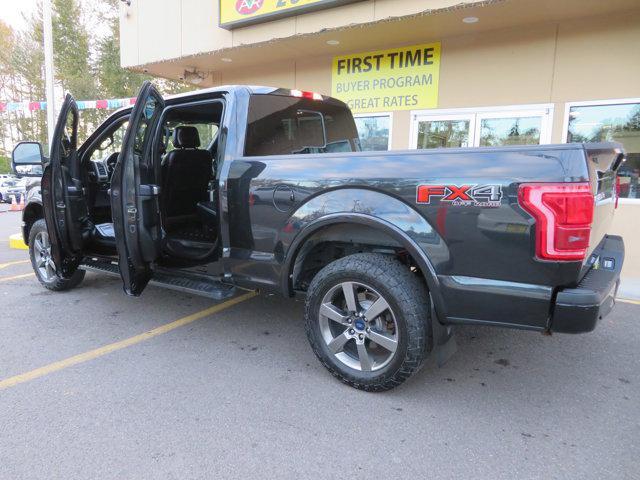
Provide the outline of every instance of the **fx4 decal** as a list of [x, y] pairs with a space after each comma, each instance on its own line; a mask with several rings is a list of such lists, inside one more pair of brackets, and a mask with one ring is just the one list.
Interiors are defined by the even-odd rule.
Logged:
[[500, 207], [502, 196], [502, 185], [483, 185], [471, 184], [469, 185], [419, 185], [417, 189], [416, 202], [420, 204], [431, 204], [433, 200], [441, 202], [447, 202], [455, 206]]

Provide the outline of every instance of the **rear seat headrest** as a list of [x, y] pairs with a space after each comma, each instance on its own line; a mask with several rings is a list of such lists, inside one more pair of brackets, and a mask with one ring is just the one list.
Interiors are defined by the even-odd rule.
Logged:
[[173, 133], [173, 137], [172, 142], [175, 148], [197, 148], [200, 146], [200, 142], [198, 130], [192, 126], [180, 126], [176, 127]]

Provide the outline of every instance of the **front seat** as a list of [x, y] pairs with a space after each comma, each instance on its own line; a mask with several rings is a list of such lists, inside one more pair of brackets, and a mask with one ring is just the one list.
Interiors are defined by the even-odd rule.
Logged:
[[165, 221], [165, 227], [169, 228], [198, 218], [197, 211], [197, 203], [208, 200], [208, 192], [209, 184], [212, 174], [212, 154], [207, 150], [199, 149], [200, 143], [198, 130], [191, 126], [181, 126], [175, 128], [173, 135], [172, 142], [175, 148], [166, 155], [162, 163], [162, 211]]

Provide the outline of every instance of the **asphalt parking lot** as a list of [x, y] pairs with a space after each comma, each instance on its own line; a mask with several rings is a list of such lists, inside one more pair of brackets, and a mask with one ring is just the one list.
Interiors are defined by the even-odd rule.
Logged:
[[337, 382], [315, 359], [305, 337], [302, 321], [302, 303], [271, 296], [246, 297], [234, 305], [199, 314], [213, 305], [206, 299], [151, 287], [138, 299], [124, 297], [119, 279], [89, 273], [80, 288], [61, 294], [42, 289], [32, 275], [26, 252], [8, 249], [8, 235], [18, 231], [20, 214], [0, 212], [0, 479], [59, 478], [151, 479], [224, 478], [321, 478], [640, 479], [640, 305], [621, 302], [592, 335], [545, 337], [537, 333], [468, 327], [457, 330], [459, 352], [442, 368], [425, 368], [397, 390], [377, 395], [357, 391]]

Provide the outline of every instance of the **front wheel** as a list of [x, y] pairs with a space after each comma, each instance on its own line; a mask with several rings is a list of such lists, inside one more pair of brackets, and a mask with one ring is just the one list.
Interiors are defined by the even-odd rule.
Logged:
[[62, 278], [57, 274], [55, 265], [51, 253], [51, 246], [45, 220], [41, 219], [36, 221], [30, 229], [29, 238], [29, 253], [33, 269], [41, 284], [46, 288], [53, 291], [62, 291], [74, 288], [80, 284], [84, 278], [85, 274], [85, 270], [78, 270], [68, 279]]
[[315, 276], [308, 289], [305, 313], [305, 325], [308, 338], [317, 357], [331, 373], [350, 386], [369, 391], [384, 391], [398, 386], [419, 369], [428, 353], [431, 333], [429, 299], [428, 292], [422, 281], [405, 266], [393, 258], [379, 254], [362, 253], [348, 256], [333, 262], [325, 267]]

